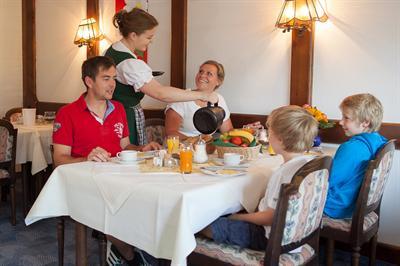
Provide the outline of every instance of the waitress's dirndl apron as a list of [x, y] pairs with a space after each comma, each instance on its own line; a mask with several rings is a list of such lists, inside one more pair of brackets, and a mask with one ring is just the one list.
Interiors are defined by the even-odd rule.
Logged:
[[[129, 130], [130, 143], [136, 145], [143, 145], [147, 144], [147, 140], [145, 132], [145, 119], [143, 110], [140, 104], [141, 99], [144, 97], [144, 93], [135, 91], [133, 86], [121, 83], [118, 81], [116, 81], [116, 87], [113, 96], [113, 100], [119, 101], [124, 107], [126, 112]], [[111, 57], [114, 61], [116, 65], [127, 59], [134, 58], [131, 54], [125, 52], [121, 52], [113, 49], [111, 45], [110, 48], [106, 51], [105, 56]]]

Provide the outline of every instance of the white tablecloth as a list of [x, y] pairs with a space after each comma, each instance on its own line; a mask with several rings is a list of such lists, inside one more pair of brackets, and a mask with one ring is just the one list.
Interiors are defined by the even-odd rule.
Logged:
[[88, 162], [65, 165], [56, 168], [44, 187], [25, 220], [27, 225], [44, 218], [69, 215], [76, 221], [115, 237], [144, 250], [156, 257], [172, 260], [173, 265], [184, 265], [186, 258], [195, 247], [195, 234], [220, 216], [229, 213], [237, 211], [243, 206], [249, 211], [254, 210], [265, 191], [271, 169], [277, 167], [282, 161], [280, 156], [271, 157], [265, 156], [251, 166], [247, 175], [235, 177], [223, 177], [209, 176], [199, 173], [184, 175], [177, 173], [143, 173], [138, 166], [129, 166], [112, 163], [100, 163]]
[[32, 167], [31, 171], [32, 175], [33, 175], [45, 169], [46, 169], [47, 165], [52, 163], [52, 160], [50, 146], [52, 143], [52, 124], [29, 126], [14, 124], [14, 127], [18, 129], [17, 143], [16, 152], [16, 164], [23, 164], [29, 161], [32, 162]]

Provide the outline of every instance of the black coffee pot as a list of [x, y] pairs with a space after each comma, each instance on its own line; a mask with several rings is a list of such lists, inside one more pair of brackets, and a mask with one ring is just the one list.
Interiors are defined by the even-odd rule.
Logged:
[[224, 109], [218, 106], [218, 103], [215, 103], [213, 107], [209, 101], [206, 107], [202, 107], [195, 112], [193, 118], [193, 123], [196, 129], [203, 134], [212, 134], [218, 130], [222, 124], [226, 114]]

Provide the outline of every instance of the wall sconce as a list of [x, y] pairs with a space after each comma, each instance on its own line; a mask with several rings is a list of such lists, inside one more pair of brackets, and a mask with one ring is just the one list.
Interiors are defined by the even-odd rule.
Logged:
[[103, 40], [104, 36], [98, 32], [98, 29], [96, 21], [93, 17], [88, 19], [83, 19], [79, 25], [75, 36], [74, 43], [75, 44], [79, 46], [77, 47], [83, 47], [81, 46], [86, 45], [90, 48], [93, 46], [96, 41]]
[[310, 30], [313, 21], [327, 22], [328, 17], [323, 6], [319, 0], [285, 0], [283, 7], [280, 13], [276, 23], [276, 28], [283, 28], [283, 32], [290, 32], [291, 29], [297, 29], [301, 32], [305, 30], [305, 29]]

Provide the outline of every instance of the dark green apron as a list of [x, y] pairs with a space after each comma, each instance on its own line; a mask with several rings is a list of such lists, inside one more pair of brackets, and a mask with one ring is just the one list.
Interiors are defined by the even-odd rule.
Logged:
[[[144, 97], [144, 93], [140, 92], [135, 92], [133, 86], [120, 83], [120, 82], [116, 81], [116, 88], [113, 95], [113, 99], [122, 103], [124, 107], [126, 112], [129, 130], [130, 136], [130, 140], [131, 144], [138, 145], [138, 135], [136, 126], [136, 122], [135, 113], [132, 107], [138, 105], [143, 97]], [[127, 59], [136, 58], [132, 54], [125, 52], [121, 52], [114, 49], [110, 46], [104, 55], [113, 59], [116, 65], [120, 64], [123, 61]]]

